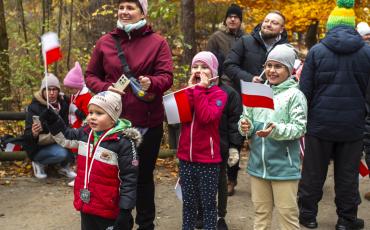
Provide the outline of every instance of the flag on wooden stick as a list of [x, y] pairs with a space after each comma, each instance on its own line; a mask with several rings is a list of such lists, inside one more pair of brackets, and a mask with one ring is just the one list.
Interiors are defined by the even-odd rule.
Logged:
[[47, 32], [41, 36], [42, 52], [44, 60], [47, 66], [61, 59], [62, 55], [60, 47], [60, 45], [57, 34], [53, 32]]
[[185, 90], [181, 90], [164, 96], [163, 99], [164, 106], [167, 118], [168, 124], [174, 124], [188, 122], [192, 121], [192, 114], [188, 97]]

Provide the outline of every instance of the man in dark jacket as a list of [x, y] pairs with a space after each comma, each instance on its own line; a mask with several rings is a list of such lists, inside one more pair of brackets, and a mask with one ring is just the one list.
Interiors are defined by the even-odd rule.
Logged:
[[[263, 65], [265, 62], [269, 51], [277, 44], [288, 43], [287, 34], [284, 28], [285, 18], [279, 11], [273, 11], [267, 14], [263, 22], [255, 27], [254, 31], [249, 35], [245, 35], [243, 36], [235, 42], [227, 56], [223, 66], [224, 70], [224, 75], [226, 75], [228, 80], [231, 81], [231, 85], [240, 95], [240, 80], [249, 81], [260, 82], [258, 76], [263, 72]], [[239, 164], [237, 164], [228, 171], [228, 191], [231, 196], [234, 192], [234, 188], [237, 183], [237, 177], [239, 168]]]
[[287, 43], [288, 42], [286, 29], [284, 29], [285, 17], [278, 11], [273, 11], [268, 13], [261, 24], [257, 25], [251, 35], [245, 35], [235, 43], [225, 60], [224, 67], [225, 74], [230, 78], [233, 83], [233, 87], [240, 93], [240, 80], [251, 82], [262, 82], [258, 77], [263, 72], [263, 65], [265, 62], [268, 54], [272, 48], [279, 44]]
[[49, 106], [54, 108], [57, 113], [63, 118], [64, 122], [68, 123], [68, 109], [69, 105], [65, 98], [60, 95], [60, 84], [58, 79], [54, 75], [49, 73], [42, 81], [40, 90], [35, 93], [32, 101], [27, 110], [25, 130], [24, 132], [25, 146], [24, 146], [29, 158], [31, 159], [35, 177], [42, 179], [48, 177], [44, 170], [44, 166], [51, 164], [60, 164], [61, 168], [57, 171], [69, 178], [73, 178], [77, 175], [69, 168], [69, 162], [71, 158], [70, 152], [56, 143], [52, 137], [46, 125], [38, 119], [40, 115], [47, 107], [47, 96], [49, 100]]
[[355, 15], [353, 9], [354, 2], [337, 0], [337, 6], [329, 17], [327, 24], [328, 31], [326, 37], [318, 44], [311, 48], [307, 56], [300, 81], [300, 88], [307, 98], [308, 106], [308, 114], [307, 133], [305, 139], [305, 152], [303, 164], [303, 170], [298, 192], [300, 213], [300, 223], [307, 228], [318, 228], [316, 218], [318, 210], [318, 203], [321, 199], [323, 194], [323, 186], [326, 178], [329, 162], [332, 157], [334, 164], [335, 202], [337, 209], [338, 220], [336, 226], [336, 230], [355, 229], [362, 229], [365, 222], [357, 217], [357, 210], [361, 200], [359, 194], [359, 163], [362, 155], [364, 126], [366, 113], [365, 104], [365, 97], [370, 75], [370, 47], [366, 46], [360, 35], [355, 30]]

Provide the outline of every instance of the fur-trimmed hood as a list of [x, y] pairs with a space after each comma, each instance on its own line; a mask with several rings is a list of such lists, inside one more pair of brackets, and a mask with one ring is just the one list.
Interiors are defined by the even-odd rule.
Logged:
[[127, 128], [122, 131], [123, 135], [128, 138], [134, 142], [137, 148], [141, 143], [142, 141], [142, 136], [140, 132], [135, 128]]

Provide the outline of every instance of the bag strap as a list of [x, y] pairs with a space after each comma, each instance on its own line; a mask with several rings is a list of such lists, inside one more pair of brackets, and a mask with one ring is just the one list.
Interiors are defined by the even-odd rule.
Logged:
[[130, 77], [134, 77], [133, 73], [132, 73], [130, 68], [128, 64], [127, 63], [124, 53], [124, 52], [121, 47], [121, 40], [119, 36], [113, 36], [112, 34], [112, 38], [115, 40], [115, 44], [118, 51], [118, 56], [122, 64], [124, 74], [128, 76], [130, 79]]

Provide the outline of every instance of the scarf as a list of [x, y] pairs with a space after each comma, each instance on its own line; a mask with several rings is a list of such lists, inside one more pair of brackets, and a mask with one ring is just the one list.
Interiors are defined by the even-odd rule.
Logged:
[[119, 21], [121, 20], [117, 20], [117, 28], [124, 30], [125, 32], [129, 34], [131, 31], [140, 29], [141, 28], [145, 25], [146, 25], [147, 21], [144, 19], [141, 20], [133, 24], [130, 24], [124, 25]]

